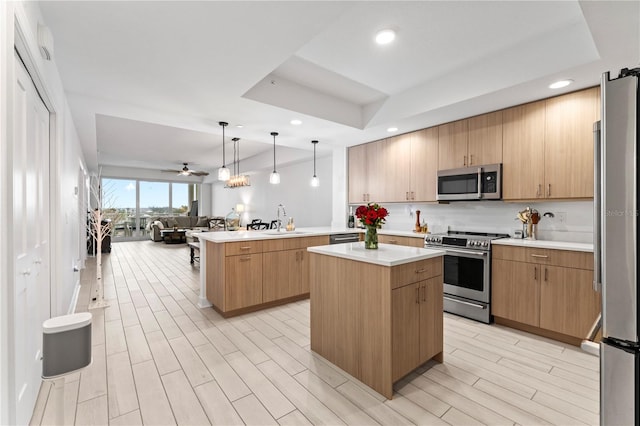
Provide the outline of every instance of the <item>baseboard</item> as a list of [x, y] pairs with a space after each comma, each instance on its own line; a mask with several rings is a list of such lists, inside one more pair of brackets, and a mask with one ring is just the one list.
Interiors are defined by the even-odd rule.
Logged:
[[80, 285], [80, 279], [78, 278], [77, 282], [76, 282], [73, 294], [67, 314], [71, 314], [75, 313], [77, 303], [81, 286]]
[[551, 339], [563, 342], [575, 346], [580, 347], [582, 339], [537, 327], [507, 319], [499, 317], [494, 317], [494, 322], [497, 324], [502, 325]]

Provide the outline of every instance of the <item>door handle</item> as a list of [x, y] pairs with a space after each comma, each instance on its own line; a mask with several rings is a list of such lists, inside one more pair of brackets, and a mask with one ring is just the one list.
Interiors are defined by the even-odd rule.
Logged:
[[419, 287], [417, 287], [415, 288], [416, 296], [415, 300], [416, 304], [419, 304]]
[[409, 200], [409, 194], [408, 190], [405, 194], [405, 199], [408, 200]]
[[423, 294], [422, 301], [425, 301], [426, 303], [426, 285], [424, 285], [420, 288], [422, 288]]
[[538, 267], [534, 266], [534, 280], [537, 280], [537, 268]]
[[473, 156], [471, 153], [469, 163], [470, 166], [473, 165]]
[[246, 257], [242, 257], [241, 256], [240, 261], [244, 262], [245, 261], [250, 261], [251, 259], [251, 257], [249, 256], [244, 256]]
[[531, 254], [532, 257], [539, 258], [544, 258], [544, 259], [548, 258], [548, 255], [541, 255], [535, 254]]
[[552, 196], [551, 195], [551, 184], [548, 184], [547, 198], [548, 197]]
[[541, 195], [541, 184], [538, 184], [538, 187], [536, 193], [536, 197], [540, 197]]
[[547, 282], [548, 280], [548, 268], [545, 268], [544, 271], [545, 271], [544, 274], [544, 281]]
[[457, 299], [455, 299], [445, 296], [442, 299], [454, 302], [463, 304], [469, 306], [481, 309], [486, 309], [486, 306], [469, 302], [464, 301]]

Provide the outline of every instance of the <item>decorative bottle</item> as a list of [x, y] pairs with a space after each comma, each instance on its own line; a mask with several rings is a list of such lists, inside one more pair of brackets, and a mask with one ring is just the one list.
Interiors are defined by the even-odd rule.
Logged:
[[355, 221], [353, 213], [353, 208], [351, 205], [350, 208], [348, 219], [348, 228], [354, 228], [355, 226]]
[[421, 231], [420, 212], [421, 214], [420, 210], [416, 210], [416, 215], [415, 232], [416, 232], [420, 233]]

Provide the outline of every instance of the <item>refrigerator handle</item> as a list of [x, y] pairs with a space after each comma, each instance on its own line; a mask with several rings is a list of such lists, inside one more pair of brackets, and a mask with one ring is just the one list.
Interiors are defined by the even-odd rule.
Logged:
[[602, 281], [601, 272], [602, 261], [601, 248], [601, 230], [602, 222], [601, 213], [602, 196], [601, 189], [602, 161], [601, 140], [601, 121], [594, 122], [594, 213], [594, 265], [593, 288], [595, 292], [601, 292], [601, 285]]

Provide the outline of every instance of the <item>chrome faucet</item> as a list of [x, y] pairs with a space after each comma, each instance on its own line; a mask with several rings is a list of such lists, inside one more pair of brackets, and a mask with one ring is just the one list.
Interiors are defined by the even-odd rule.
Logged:
[[279, 204], [277, 208], [277, 232], [280, 232], [281, 230], [281, 224], [282, 222], [280, 218], [280, 211], [282, 210], [283, 217], [286, 217], [287, 215], [285, 209], [285, 207], [281, 204]]

